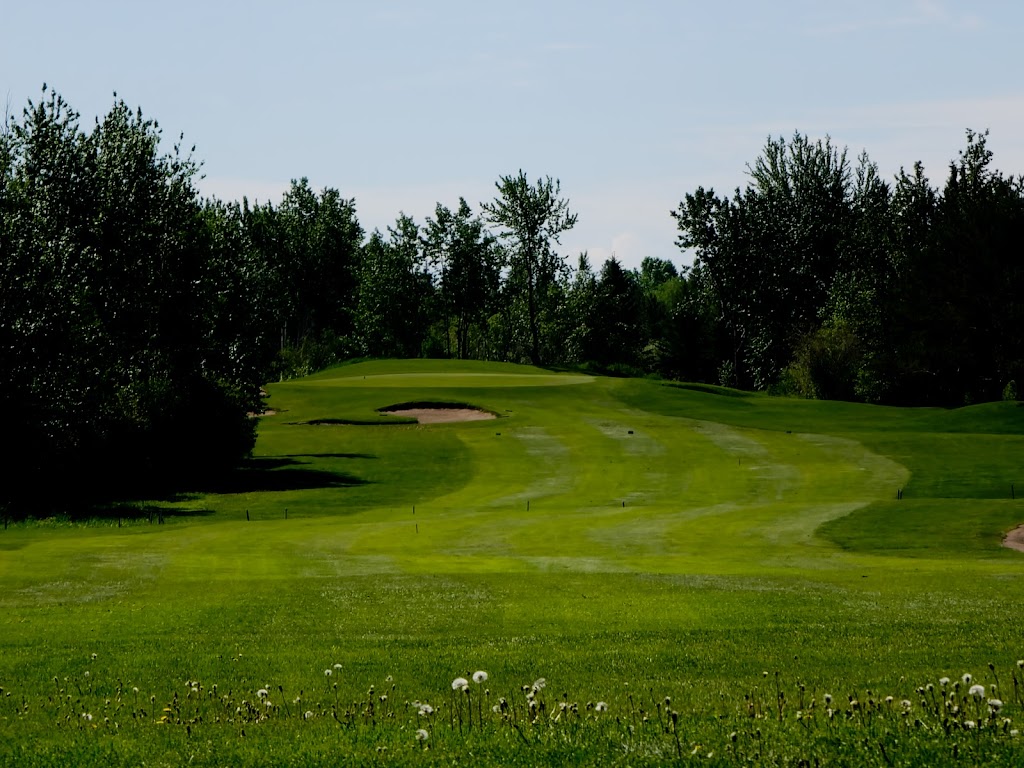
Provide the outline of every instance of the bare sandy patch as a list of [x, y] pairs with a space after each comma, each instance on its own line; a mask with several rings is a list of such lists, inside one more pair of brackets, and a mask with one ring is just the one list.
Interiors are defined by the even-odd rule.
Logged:
[[416, 419], [419, 423], [424, 424], [465, 422], [496, 419], [496, 415], [482, 410], [467, 408], [404, 408], [400, 409], [383, 409], [381, 412], [391, 415]]
[[1021, 525], [1009, 532], [1002, 541], [1002, 546], [1019, 551], [1024, 552], [1024, 525]]

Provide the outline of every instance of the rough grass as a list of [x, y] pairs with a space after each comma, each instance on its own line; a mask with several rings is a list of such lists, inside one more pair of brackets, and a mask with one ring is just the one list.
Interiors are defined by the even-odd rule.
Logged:
[[[658, 765], [673, 762], [854, 765], [1019, 764], [1024, 756], [1016, 729], [1024, 714], [1018, 690], [1024, 556], [998, 546], [1003, 533], [1024, 518], [1009, 486], [1021, 487], [1023, 408], [1003, 403], [945, 412], [798, 401], [476, 363], [383, 361], [338, 367], [304, 380], [273, 385], [253, 464], [221, 487], [170, 500], [143, 500], [146, 509], [163, 510], [165, 525], [121, 508], [83, 524], [31, 521], [0, 532], [0, 764], [47, 765], [621, 764]], [[378, 407], [415, 400], [465, 402], [501, 415], [497, 421], [423, 426], [341, 423], [379, 420]], [[987, 687], [985, 702], [937, 681], [968, 672]], [[487, 669], [488, 682], [453, 693], [451, 681]], [[415, 702], [431, 702], [435, 714], [422, 717]], [[996, 716], [986, 702], [997, 695], [1005, 704]], [[548, 684], [527, 697], [542, 676]]]

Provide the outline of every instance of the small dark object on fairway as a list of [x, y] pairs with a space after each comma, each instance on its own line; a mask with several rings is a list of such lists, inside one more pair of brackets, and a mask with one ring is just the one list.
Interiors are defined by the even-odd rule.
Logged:
[[903, 494], [903, 489], [899, 488], [897, 492], [897, 500], [902, 500]]
[[792, 434], [792, 431], [790, 430], [786, 430], [786, 434]]
[[246, 510], [246, 517], [247, 521], [251, 521], [250, 520], [249, 510]]
[[286, 507], [284, 510], [284, 516], [287, 521], [288, 518], [288, 511]]
[[418, 535], [418, 523], [416, 523], [415, 526], [415, 530]]
[[623, 509], [624, 507], [625, 509], [626, 504], [625, 506], [625, 501], [623, 500], [621, 504]]
[[500, 432], [496, 432], [495, 434], [496, 436], [500, 436], [501, 434]]
[[632, 430], [628, 430], [628, 434], [631, 435], [635, 434], [634, 433], [634, 431]]

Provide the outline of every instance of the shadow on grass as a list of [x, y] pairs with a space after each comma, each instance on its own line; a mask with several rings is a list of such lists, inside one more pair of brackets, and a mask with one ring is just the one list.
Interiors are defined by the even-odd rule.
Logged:
[[310, 454], [282, 454], [284, 458], [294, 459], [309, 458], [331, 458], [354, 459], [375, 459], [378, 457], [372, 454], [350, 453], [312, 453]]
[[[366, 484], [366, 480], [347, 473], [305, 467], [306, 462], [296, 460], [307, 455], [253, 458], [246, 461], [236, 469], [222, 476], [191, 483], [185, 491], [192, 493], [232, 494], [342, 488]], [[309, 454], [309, 458], [369, 458], [358, 454]]]
[[[194, 518], [215, 515], [211, 509], [173, 506], [162, 506], [160, 502], [175, 505], [192, 501], [202, 503], [197, 497], [209, 494], [233, 494], [345, 488], [365, 485], [368, 481], [348, 473], [308, 467], [309, 462], [300, 459], [369, 459], [377, 457], [369, 454], [325, 453], [251, 458], [221, 475], [188, 479], [162, 484], [161, 488], [141, 486], [121, 488], [121, 494], [70, 503], [38, 504], [20, 509], [10, 509], [0, 506], [0, 529], [13, 522], [50, 520], [54, 525], [63, 522], [81, 523], [91, 520], [121, 523], [142, 520], [157, 524], [169, 518]], [[149, 499], [159, 503], [140, 501], [136, 499]]]

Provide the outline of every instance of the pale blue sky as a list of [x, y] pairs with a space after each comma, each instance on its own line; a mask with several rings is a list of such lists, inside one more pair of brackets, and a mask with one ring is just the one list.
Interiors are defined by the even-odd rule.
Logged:
[[0, 91], [17, 114], [46, 81], [80, 111], [84, 126], [111, 107], [114, 92], [159, 122], [170, 139], [182, 132], [204, 164], [203, 192], [224, 198], [277, 199], [291, 178], [307, 176], [316, 189], [329, 186], [354, 199], [365, 229], [385, 228], [401, 209], [422, 222], [438, 201], [453, 207], [461, 194], [474, 206], [493, 197], [496, 178], [523, 169], [530, 177], [557, 176], [580, 221], [563, 239], [563, 252], [572, 257], [586, 249], [596, 265], [613, 252], [630, 267], [649, 254], [682, 263], [669, 210], [700, 184], [726, 193], [745, 182], [746, 164], [756, 159], [768, 135], [829, 135], [855, 155], [865, 148], [887, 177], [921, 159], [934, 183], [943, 181], [948, 163], [964, 145], [965, 128], [988, 129], [997, 167], [1010, 174], [1024, 173], [1024, 67], [1020, 55], [1024, 3], [1008, 0], [901, 0], [736, 2], [532, 0], [511, 3], [392, 0], [373, 2], [218, 2], [18, 2], [7, 0], [0, 14], [5, 30], [0, 51]]

